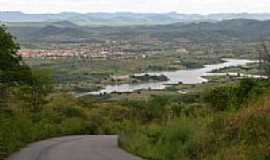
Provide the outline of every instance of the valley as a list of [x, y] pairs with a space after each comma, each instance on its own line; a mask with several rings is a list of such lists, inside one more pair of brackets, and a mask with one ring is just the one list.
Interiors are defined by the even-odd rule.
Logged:
[[[136, 159], [165, 160], [264, 160], [269, 159], [270, 132], [269, 107], [270, 45], [270, 14], [229, 14], [189, 15], [174, 13], [161, 14], [123, 13], [87, 13], [29, 14], [18, 12], [0, 12], [0, 20], [4, 21], [0, 29], [0, 158], [19, 159], [23, 157], [40, 159], [65, 159], [96, 158], [102, 160]], [[22, 152], [14, 153], [25, 147]]]
[[[258, 59], [258, 49], [264, 41], [259, 40], [262, 34], [265, 41], [270, 37], [267, 28], [269, 21], [263, 21], [243, 19], [234, 19], [217, 22], [207, 22], [183, 24], [178, 23], [166, 25], [142, 26], [129, 26], [111, 27], [113, 26], [93, 27], [81, 26], [68, 21], [50, 22], [44, 26], [38, 22], [30, 28], [22, 25], [9, 25], [7, 29], [17, 37], [18, 42], [22, 44], [22, 47], [18, 54], [22, 56], [27, 64], [35, 68], [46, 69], [54, 72], [54, 79], [59, 89], [66, 90], [73, 92], [87, 92], [96, 91], [108, 85], [123, 84], [128, 82], [133, 84], [136, 80], [128, 78], [123, 78], [115, 79], [115, 77], [125, 75], [130, 76], [137, 73], [146, 73], [201, 68], [205, 65], [212, 64], [221, 63], [223, 58], [249, 59], [251, 60]], [[251, 65], [252, 74], [258, 74], [258, 66]], [[244, 70], [237, 70], [237, 73], [247, 72]], [[242, 30], [246, 26], [250, 27]], [[253, 35], [248, 34], [252, 32]]]

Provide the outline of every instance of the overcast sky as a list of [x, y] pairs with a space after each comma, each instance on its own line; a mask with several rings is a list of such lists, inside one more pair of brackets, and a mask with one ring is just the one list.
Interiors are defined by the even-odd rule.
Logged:
[[257, 13], [270, 12], [270, 0], [0, 0], [0, 11], [21, 11], [29, 13], [56, 13], [66, 11], [72, 11], [85, 13], [88, 12], [115, 12], [119, 11], [140, 12], [153, 12], [158, 13], [175, 11], [179, 13], [197, 13], [201, 14], [218, 13], [233, 13], [246, 12]]

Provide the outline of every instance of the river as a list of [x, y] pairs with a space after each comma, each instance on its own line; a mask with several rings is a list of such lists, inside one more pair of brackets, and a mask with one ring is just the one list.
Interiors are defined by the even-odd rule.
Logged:
[[[166, 72], [161, 72], [143, 73], [135, 74], [138, 75], [142, 75], [146, 74], [153, 75], [165, 75], [169, 79], [168, 81], [160, 82], [152, 82], [140, 84], [130, 84], [112, 85], [108, 85], [103, 89], [99, 91], [95, 92], [91, 92], [79, 94], [78, 93], [77, 97], [92, 95], [108, 94], [116, 92], [120, 93], [133, 92], [139, 90], [151, 89], [152, 90], [160, 90], [165, 89], [167, 85], [180, 84], [178, 83], [189, 84], [198, 84], [209, 81], [203, 77], [212, 75], [211, 76], [215, 75], [215, 73], [209, 73], [212, 72], [212, 71], [222, 69], [226, 67], [233, 67], [242, 66], [246, 65], [250, 63], [254, 63], [255, 61], [248, 60], [242, 59], [223, 59], [223, 63], [216, 64], [206, 65], [202, 68], [198, 69], [191, 69], [174, 71]], [[216, 75], [220, 75], [218, 72]]]

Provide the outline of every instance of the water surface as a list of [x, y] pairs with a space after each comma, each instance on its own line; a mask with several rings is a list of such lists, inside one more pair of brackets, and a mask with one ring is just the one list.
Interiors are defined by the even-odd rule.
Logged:
[[254, 61], [241, 59], [223, 59], [224, 63], [217, 64], [205, 65], [204, 68], [196, 69], [180, 70], [176, 71], [164, 72], [140, 73], [135, 75], [142, 75], [146, 74], [153, 75], [165, 75], [169, 79], [168, 81], [160, 82], [151, 82], [140, 84], [130, 84], [112, 85], [108, 85], [103, 89], [99, 91], [95, 92], [91, 92], [79, 94], [78, 96], [95, 95], [103, 94], [106, 93], [108, 94], [116, 92], [120, 93], [133, 92], [139, 90], [147, 90], [145, 89], [154, 90], [160, 90], [165, 89], [167, 85], [180, 84], [178, 83], [189, 84], [198, 84], [209, 81], [203, 77], [207, 76], [220, 75], [219, 73], [209, 73], [212, 72], [212, 71], [222, 69], [226, 67], [234, 67], [247, 65], [248, 63], [252, 63], [256, 61]]

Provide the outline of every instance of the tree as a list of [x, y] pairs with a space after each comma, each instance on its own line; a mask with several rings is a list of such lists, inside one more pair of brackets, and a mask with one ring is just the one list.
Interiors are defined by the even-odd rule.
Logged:
[[20, 48], [18, 44], [14, 41], [14, 37], [9, 33], [7, 31], [5, 27], [4, 26], [0, 27], [0, 84], [5, 85], [17, 85], [23, 83], [31, 83], [31, 69], [26, 65], [24, 63], [21, 56], [18, 55], [17, 52]]
[[14, 38], [11, 34], [7, 32], [6, 28], [4, 26], [0, 26], [0, 106], [5, 104], [5, 101], [8, 95], [8, 88], [12, 86], [16, 86], [22, 84], [31, 84], [32, 82], [32, 75], [31, 70], [28, 66], [23, 63], [22, 57], [17, 54], [17, 52], [20, 48], [18, 44], [15, 42]]
[[53, 88], [53, 79], [50, 71], [46, 70], [33, 70], [32, 73], [32, 78], [33, 78], [31, 86], [31, 97], [32, 107], [32, 111], [36, 112], [40, 111], [41, 107], [41, 105], [45, 103], [45, 99], [44, 99], [50, 92]]
[[270, 52], [266, 43], [264, 43], [266, 42], [262, 43], [260, 48], [258, 48], [259, 58], [259, 67], [260, 65], [259, 69], [263, 71], [266, 76], [270, 77]]

